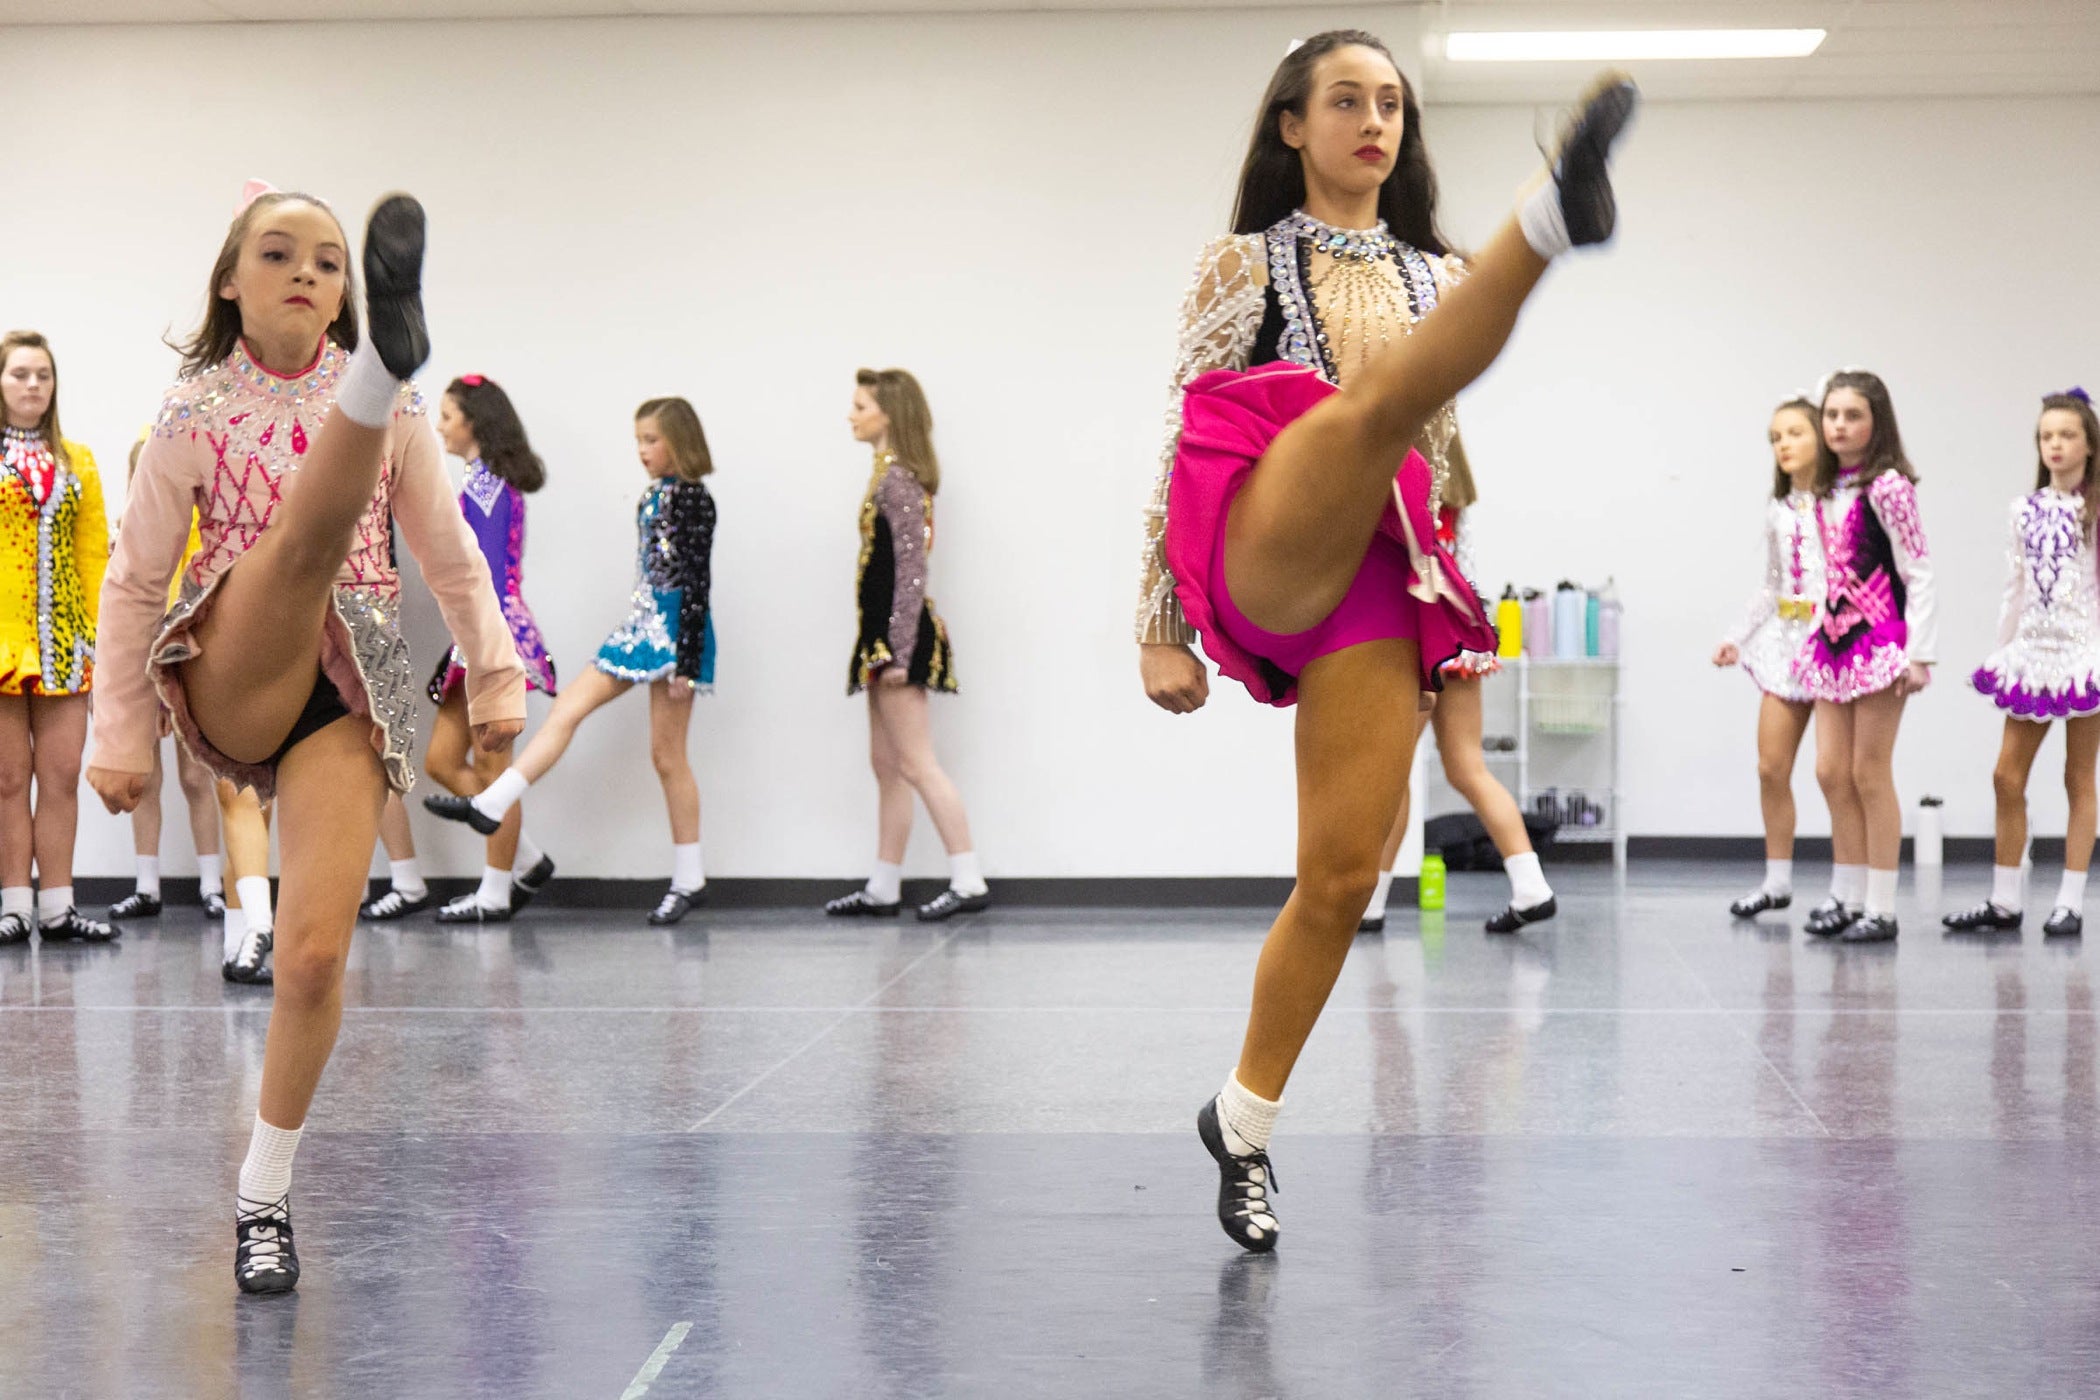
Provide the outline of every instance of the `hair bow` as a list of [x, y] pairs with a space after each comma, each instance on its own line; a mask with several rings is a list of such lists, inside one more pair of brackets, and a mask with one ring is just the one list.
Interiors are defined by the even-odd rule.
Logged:
[[265, 194], [279, 193], [276, 187], [261, 179], [251, 178], [244, 183], [233, 214], [238, 217], [246, 212], [258, 198]]
[[1286, 59], [1305, 45], [1308, 40], [1300, 38], [1291, 40], [1287, 45], [1285, 55]]
[[2089, 406], [2093, 403], [2091, 395], [2082, 387], [2074, 386], [2064, 392], [2064, 396], [2073, 398]]
[[480, 387], [486, 383], [485, 377], [478, 373], [467, 373], [459, 376], [459, 381], [469, 387]]

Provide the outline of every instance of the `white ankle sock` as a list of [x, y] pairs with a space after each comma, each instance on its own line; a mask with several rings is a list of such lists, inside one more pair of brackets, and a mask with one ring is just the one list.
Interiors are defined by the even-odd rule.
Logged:
[[1517, 219], [1526, 242], [1539, 257], [1550, 260], [1571, 249], [1571, 239], [1565, 224], [1558, 185], [1549, 172], [1538, 186], [1525, 197], [1517, 212]]
[[692, 893], [705, 887], [706, 882], [703, 869], [700, 842], [673, 845], [673, 869], [671, 888], [682, 893]]
[[157, 899], [161, 896], [160, 864], [157, 856], [136, 856], [137, 874], [136, 887], [138, 892]]
[[284, 1200], [289, 1194], [293, 1161], [303, 1128], [284, 1129], [268, 1124], [258, 1115], [254, 1123], [249, 1149], [240, 1171], [237, 1201], [238, 1209], [245, 1212], [266, 1208]]
[[1863, 865], [1833, 865], [1831, 896], [1848, 909], [1860, 908], [1865, 898], [1867, 884], [1867, 868]]
[[486, 865], [474, 900], [484, 909], [501, 910], [509, 908], [512, 888], [512, 876], [510, 871]]
[[371, 428], [383, 428], [389, 425], [402, 385], [384, 365], [370, 339], [366, 338], [357, 347], [337, 381], [336, 408], [353, 422]]
[[389, 862], [391, 888], [409, 899], [419, 899], [428, 894], [427, 884], [420, 871], [419, 858], [412, 856], [404, 860]]
[[985, 893], [987, 888], [977, 855], [973, 852], [951, 853], [951, 887], [966, 895], [976, 895]]
[[1766, 874], [1762, 889], [1764, 893], [1776, 897], [1790, 896], [1792, 892], [1792, 859], [1766, 859]]
[[2065, 869], [2054, 906], [2077, 912], [2082, 911], [2088, 872]]
[[522, 828], [519, 835], [516, 857], [512, 869], [514, 876], [528, 873], [534, 869], [544, 857], [544, 852]]
[[249, 929], [269, 930], [274, 928], [269, 879], [264, 876], [240, 877], [236, 882], [236, 888], [240, 901], [245, 924]]
[[472, 805], [484, 815], [500, 822], [529, 788], [530, 783], [517, 769], [511, 768], [498, 775], [483, 792], [472, 800]]
[[223, 893], [223, 856], [215, 855], [198, 855], [200, 897]]
[[1864, 903], [1865, 912], [1870, 916], [1893, 917], [1896, 912], [1896, 896], [1898, 884], [1898, 872], [1894, 870], [1879, 870], [1870, 868], [1867, 873]]
[[1394, 879], [1392, 872], [1382, 872], [1375, 886], [1371, 900], [1362, 917], [1365, 920], [1382, 919], [1385, 915], [1388, 908], [1392, 884]]
[[1282, 1102], [1263, 1099], [1240, 1084], [1235, 1073], [1229, 1076], [1218, 1097], [1219, 1118], [1226, 1149], [1232, 1156], [1244, 1156], [1266, 1150]]
[[36, 903], [39, 924], [49, 926], [60, 922], [69, 910], [74, 909], [74, 890], [69, 885], [42, 889], [37, 892]]
[[1511, 885], [1511, 903], [1519, 909], [1533, 909], [1553, 897], [1553, 891], [1543, 875], [1540, 859], [1534, 851], [1505, 858], [1505, 870]]
[[229, 903], [224, 915], [222, 929], [222, 961], [231, 961], [237, 956], [246, 931], [246, 921], [242, 910]]
[[0, 887], [0, 915], [13, 914], [32, 915], [36, 907], [35, 892], [31, 886]]
[[901, 900], [902, 865], [877, 862], [865, 888], [870, 898], [882, 903], [894, 904]]
[[2010, 867], [1993, 865], [1990, 903], [2006, 913], [2020, 913], [2023, 909], [2023, 869], [2017, 865]]

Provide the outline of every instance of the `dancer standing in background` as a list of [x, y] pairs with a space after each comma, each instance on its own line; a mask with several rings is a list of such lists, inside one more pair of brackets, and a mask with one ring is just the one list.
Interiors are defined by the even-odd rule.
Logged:
[[1207, 676], [1187, 643], [1198, 637], [1223, 672], [1265, 703], [1297, 706], [1298, 883], [1263, 946], [1239, 1063], [1197, 1116], [1198, 1136], [1218, 1167], [1218, 1223], [1243, 1249], [1269, 1251], [1279, 1239], [1267, 1145], [1287, 1079], [1336, 981], [1376, 882], [1380, 849], [1394, 824], [1419, 728], [1419, 693], [1440, 686], [1443, 662], [1497, 645], [1484, 608], [1435, 539], [1435, 519], [1456, 420], [1450, 400], [1495, 360], [1553, 258], [1612, 236], [1616, 209], [1605, 165], [1637, 101], [1632, 83], [1613, 75], [1594, 87], [1564, 130], [1548, 168], [1461, 278], [1435, 223], [1435, 188], [1414, 93], [1381, 42], [1361, 31], [1329, 31], [1293, 48], [1269, 82], [1241, 178], [1231, 235], [1206, 249], [1184, 308], [1165, 450], [1149, 511], [1138, 630], [1143, 686], [1161, 708], [1187, 714], [1207, 701]]
[[[1443, 688], [1419, 723], [1433, 728], [1446, 781], [1469, 803], [1502, 858], [1511, 889], [1508, 906], [1485, 923], [1486, 932], [1504, 934], [1553, 918], [1558, 905], [1515, 799], [1491, 771], [1486, 760], [1481, 682], [1502, 669], [1498, 656], [1492, 651], [1466, 651], [1443, 666]], [[1461, 439], [1454, 433], [1447, 452], [1447, 482], [1437, 518], [1437, 538], [1477, 598], [1486, 599], [1479, 587], [1468, 512], [1479, 500]], [[1382, 931], [1396, 863], [1411, 819], [1411, 783], [1403, 785], [1399, 813], [1381, 855], [1381, 875], [1358, 931]]]
[[[213, 776], [178, 742], [174, 745], [178, 782], [186, 802], [199, 869], [199, 896], [207, 917], [218, 918], [225, 914], [219, 811]], [[137, 877], [134, 892], [109, 908], [109, 920], [156, 917], [163, 909], [158, 850], [163, 826], [161, 744], [156, 747], [153, 772], [148, 776], [142, 801], [132, 815]], [[194, 511], [189, 539], [178, 567], [178, 583], [170, 588], [170, 607], [179, 592], [179, 577], [202, 544]], [[134, 444], [128, 458], [127, 499], [140, 452], [151, 433], [150, 425]]]
[[559, 763], [583, 719], [640, 683], [649, 685], [650, 755], [663, 790], [672, 838], [671, 884], [648, 918], [651, 925], [674, 925], [705, 898], [699, 792], [686, 747], [695, 696], [713, 686], [716, 648], [711, 610], [711, 555], [718, 510], [704, 480], [714, 469], [700, 417], [687, 400], [673, 397], [648, 400], [637, 409], [634, 426], [637, 455], [650, 481], [637, 508], [638, 562], [629, 615], [601, 646], [592, 669], [565, 689], [517, 761], [475, 796], [434, 796], [424, 800], [427, 810], [493, 837], [525, 791]]
[[[441, 402], [437, 428], [445, 450], [469, 463], [458, 504], [484, 555], [530, 689], [556, 694], [556, 670], [522, 592], [526, 497], [545, 483], [545, 471], [506, 392], [496, 382], [476, 373], [453, 379]], [[522, 808], [514, 806], [488, 841], [480, 887], [441, 908], [436, 919], [445, 924], [505, 922], [553, 877], [554, 864], [522, 830]], [[511, 751], [478, 752], [472, 740], [463, 691], [464, 665], [456, 646], [441, 662], [427, 689], [439, 708], [426, 759], [426, 773], [456, 796], [471, 796], [482, 792], [511, 762]]]
[[[1758, 769], [1765, 836], [1766, 874], [1759, 888], [1730, 904], [1732, 916], [1746, 918], [1791, 906], [1796, 810], [1791, 777], [1814, 710], [1813, 696], [1795, 673], [1826, 594], [1821, 536], [1816, 524], [1814, 485], [1824, 453], [1817, 405], [1797, 396], [1776, 408], [1767, 431], [1774, 462], [1772, 495], [1766, 509], [1766, 564], [1764, 580], [1742, 621], [1715, 650], [1712, 663], [1718, 667], [1742, 666], [1762, 693], [1758, 722]], [[1837, 867], [1864, 866], [1864, 850], [1839, 850]], [[1844, 893], [1833, 886], [1833, 901]]]
[[72, 883], [82, 758], [95, 666], [100, 587], [108, 558], [109, 534], [101, 481], [92, 452], [64, 438], [60, 430], [55, 359], [45, 338], [32, 330], [0, 335], [0, 944], [25, 942], [35, 930], [46, 940], [104, 941], [116, 936], [112, 926], [78, 913]]
[[958, 690], [949, 636], [928, 595], [934, 497], [940, 480], [930, 409], [917, 379], [902, 369], [858, 370], [849, 423], [856, 439], [874, 448], [874, 471], [860, 512], [862, 548], [856, 585], [860, 626], [849, 668], [848, 695], [867, 691], [871, 761], [878, 784], [878, 847], [874, 873], [864, 887], [827, 903], [824, 912], [833, 917], [895, 916], [901, 907], [902, 867], [912, 825], [914, 793], [925, 804], [951, 862], [950, 887], [916, 911], [921, 921], [940, 921], [989, 909], [990, 900], [961, 796], [935, 755], [929, 724], [929, 694]]
[[[363, 245], [368, 307], [361, 346], [345, 233], [321, 200], [251, 185], [209, 275], [205, 322], [184, 348], [184, 378], [169, 392], [154, 436], [142, 455], [124, 532], [104, 586], [103, 662], [90, 783], [113, 812], [135, 808], [150, 766], [161, 705], [192, 752], [222, 777], [276, 799], [283, 837], [284, 915], [274, 937], [275, 986], [258, 1109], [236, 1196], [235, 1282], [244, 1293], [289, 1292], [300, 1276], [289, 1203], [293, 1154], [341, 1024], [344, 966], [386, 791], [411, 785], [415, 682], [398, 624], [399, 580], [390, 555], [395, 521], [469, 662], [470, 709], [483, 747], [498, 747], [522, 726], [525, 682], [483, 562], [454, 504], [421, 400], [406, 381], [429, 355], [420, 292], [425, 217], [413, 198], [391, 195], [373, 210]], [[194, 508], [203, 511], [202, 544], [172, 610], [165, 601]]]
[[1807, 646], [1796, 662], [1796, 679], [1814, 697], [1818, 778], [1831, 812], [1834, 858], [1833, 898], [1814, 911], [1804, 927], [1810, 935], [1866, 943], [1892, 940], [1899, 934], [1895, 905], [1901, 837], [1901, 809], [1893, 775], [1893, 751], [1907, 698], [1929, 685], [1936, 652], [1936, 591], [1916, 493], [1916, 474], [1905, 454], [1889, 391], [1878, 375], [1848, 369], [1829, 376], [1821, 398], [1821, 432], [1827, 451], [1819, 467], [1814, 508], [1825, 561], [1826, 598]]
[[2018, 929], [2023, 916], [2022, 877], [2028, 834], [2026, 791], [2035, 759], [2052, 720], [2063, 719], [2066, 744], [2064, 778], [2069, 807], [2064, 872], [2044, 931], [2047, 936], [2081, 935], [2083, 898], [2100, 809], [2095, 790], [2096, 759], [2100, 759], [2100, 558], [2095, 555], [2095, 520], [2100, 514], [2100, 474], [2095, 471], [2100, 429], [2090, 398], [2082, 388], [2044, 397], [2036, 437], [2038, 460], [2035, 490], [2012, 503], [2007, 585], [1995, 649], [1972, 676], [1972, 684], [2005, 712], [2001, 749], [1993, 777], [1997, 808], [1992, 894], [1982, 905], [1944, 918], [1945, 928], [1958, 932]]

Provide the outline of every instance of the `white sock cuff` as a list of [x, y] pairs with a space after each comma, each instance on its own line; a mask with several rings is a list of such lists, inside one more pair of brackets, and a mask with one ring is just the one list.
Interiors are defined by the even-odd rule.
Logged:
[[223, 892], [223, 855], [203, 855], [199, 854], [198, 858], [200, 895], [206, 895]]
[[400, 383], [385, 366], [368, 337], [355, 350], [337, 382], [336, 409], [353, 422], [369, 428], [386, 428], [391, 421], [400, 390]]
[[1232, 1135], [1237, 1137], [1253, 1151], [1265, 1151], [1282, 1104], [1280, 1100], [1267, 1100], [1245, 1088], [1238, 1079], [1236, 1071], [1229, 1076], [1218, 1098], [1222, 1126]]
[[74, 908], [74, 891], [71, 885], [40, 889], [36, 896], [36, 907], [40, 923], [52, 923], [63, 917], [68, 910]]
[[0, 915], [9, 914], [32, 914], [36, 908], [35, 890], [27, 885], [12, 887], [0, 887]]
[[1867, 913], [1871, 916], [1893, 917], [1896, 912], [1896, 898], [1899, 876], [1896, 870], [1869, 869], [1867, 873], [1864, 906]]
[[272, 1204], [289, 1194], [292, 1166], [303, 1128], [283, 1129], [269, 1124], [258, 1115], [254, 1122], [249, 1149], [240, 1171], [239, 1194], [242, 1200], [255, 1207]]
[[870, 897], [882, 903], [897, 903], [901, 898], [902, 865], [877, 861], [865, 888]]
[[509, 870], [485, 865], [476, 897], [477, 902], [485, 908], [500, 909], [508, 907], [512, 888], [512, 876]]
[[949, 857], [951, 866], [951, 886], [962, 893], [971, 895], [984, 893], [987, 888], [978, 857], [974, 851], [952, 853]]
[[1859, 906], [1864, 900], [1867, 882], [1867, 868], [1863, 865], [1833, 865], [1831, 895], [1845, 906]]
[[1777, 859], [1767, 858], [1765, 882], [1763, 888], [1766, 893], [1777, 895], [1792, 894], [1792, 875], [1793, 863], [1791, 859]]
[[516, 768], [510, 768], [498, 775], [481, 794], [473, 799], [473, 805], [486, 816], [500, 822], [522, 797], [531, 784]]
[[244, 876], [236, 880], [235, 887], [240, 901], [245, 924], [252, 929], [269, 929], [274, 927], [270, 885], [267, 876]]
[[1989, 902], [2008, 913], [2020, 912], [2023, 908], [2023, 868], [2017, 864], [2011, 867], [1994, 865], [1992, 872], [1992, 889]]
[[137, 869], [136, 886], [139, 891], [157, 897], [161, 894], [160, 863], [157, 856], [138, 856], [136, 860]]
[[700, 842], [674, 845], [672, 887], [682, 892], [691, 893], [704, 887], [706, 882], [703, 867]]
[[514, 873], [525, 873], [537, 866], [545, 854], [529, 834], [521, 828], [518, 840], [516, 858], [512, 868]]
[[2056, 902], [2056, 907], [2069, 909], [2075, 912], [2082, 912], [2087, 881], [2087, 872], [2066, 869], [2063, 873]]
[[1560, 201], [1560, 191], [1557, 183], [1550, 175], [1524, 199], [1517, 212], [1517, 219], [1526, 242], [1540, 257], [1550, 261], [1571, 248], [1571, 242]]
[[1511, 885], [1512, 901], [1517, 907], [1524, 909], [1534, 908], [1552, 897], [1552, 889], [1544, 876], [1539, 856], [1533, 851], [1505, 858], [1505, 872]]

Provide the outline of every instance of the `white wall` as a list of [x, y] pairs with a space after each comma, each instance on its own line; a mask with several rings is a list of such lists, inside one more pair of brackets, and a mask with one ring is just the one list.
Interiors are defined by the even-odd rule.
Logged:
[[[631, 406], [659, 392], [693, 397], [721, 463], [716, 583], [722, 685], [695, 720], [711, 874], [778, 877], [858, 870], [873, 840], [861, 710], [842, 696], [863, 457], [841, 422], [855, 365], [907, 364], [929, 385], [946, 466], [934, 592], [955, 633], [966, 693], [936, 704], [937, 729], [994, 875], [1282, 874], [1291, 855], [1290, 719], [1223, 690], [1203, 716], [1171, 721], [1138, 695], [1128, 634], [1139, 504], [1149, 484], [1177, 302], [1196, 248], [1222, 226], [1253, 102], [1287, 38], [1351, 19], [1411, 49], [1410, 11], [12, 30], [10, 182], [51, 196], [40, 218], [11, 221], [0, 257], [0, 322], [40, 326], [59, 346], [69, 429], [115, 465], [173, 369], [156, 336], [191, 325], [234, 192], [250, 174], [328, 195], [352, 215], [386, 187], [413, 187], [432, 207], [433, 386], [467, 369], [500, 377], [518, 401], [553, 476], [533, 511], [526, 589], [566, 673], [576, 674], [623, 607], [631, 565]], [[1505, 361], [1463, 406], [1484, 491], [1483, 560], [1489, 581], [1616, 573], [1629, 604], [1637, 832], [1754, 831], [1749, 686], [1702, 663], [1754, 579], [1765, 410], [1834, 363], [1873, 364], [1895, 385], [1946, 580], [1943, 686], [1919, 702], [1899, 761], [1905, 788], [1947, 791], [1952, 832], [1986, 830], [1991, 716], [1955, 683], [1982, 651], [1999, 582], [2002, 502], [2023, 485], [2033, 396], [2082, 376], [2095, 303], [2073, 252], [2097, 201], [2085, 164], [2100, 118], [2092, 101], [1657, 107], [1626, 163], [1627, 233], [1617, 253], [1557, 272]], [[666, 843], [638, 696], [603, 714], [528, 810], [534, 831], [574, 875], [659, 875]], [[1430, 113], [1452, 233], [1482, 239], [1529, 163], [1532, 112], [1481, 108]], [[128, 869], [128, 832], [97, 814], [82, 827], [83, 873]], [[478, 843], [426, 822], [418, 830], [436, 869], [471, 871]], [[420, 656], [435, 655], [428, 605], [411, 611]], [[923, 823], [913, 868], [941, 867]]]

